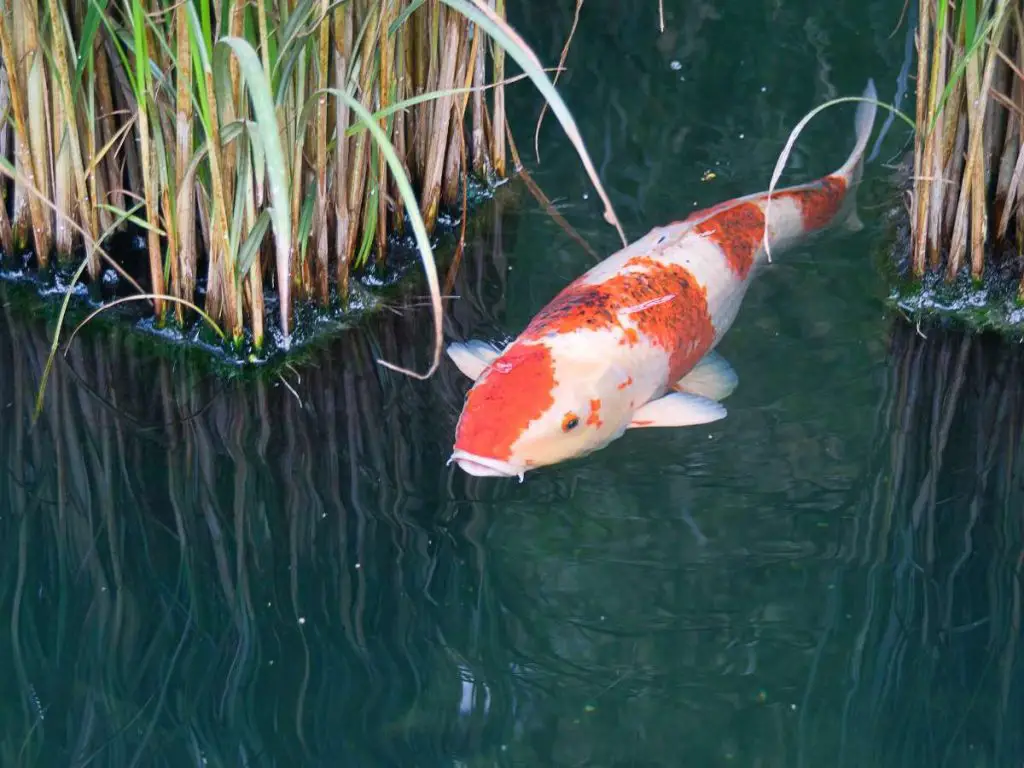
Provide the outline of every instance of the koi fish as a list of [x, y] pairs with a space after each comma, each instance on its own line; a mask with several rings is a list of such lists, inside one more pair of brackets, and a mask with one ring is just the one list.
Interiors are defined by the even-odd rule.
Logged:
[[731, 366], [714, 350], [735, 319], [752, 278], [766, 259], [766, 241], [773, 255], [814, 232], [840, 223], [853, 232], [862, 228], [851, 189], [860, 181], [864, 154], [876, 115], [874, 83], [870, 79], [855, 117], [855, 146], [845, 163], [833, 173], [813, 182], [772, 192], [766, 231], [767, 191], [738, 198], [695, 212], [684, 220], [657, 228], [610, 256], [568, 285], [534, 316], [523, 332], [503, 349], [478, 339], [448, 345], [447, 354], [463, 374], [473, 380], [458, 422], [451, 460], [470, 475], [512, 477], [596, 451], [622, 436], [627, 429], [699, 425], [723, 419], [728, 412], [721, 402], [737, 387], [738, 379]]

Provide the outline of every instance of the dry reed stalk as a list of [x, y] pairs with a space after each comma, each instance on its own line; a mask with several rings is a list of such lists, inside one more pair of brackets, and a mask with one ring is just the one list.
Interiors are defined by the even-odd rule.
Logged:
[[[396, 32], [395, 74], [396, 100], [400, 102], [412, 95], [409, 89], [409, 59], [410, 55], [409, 42], [410, 35], [404, 24]], [[405, 110], [400, 110], [393, 115], [393, 142], [397, 155], [402, 161], [404, 173], [408, 176], [410, 172], [408, 161], [408, 126]], [[393, 207], [392, 216], [392, 229], [398, 234], [404, 234], [406, 209], [398, 187], [397, 181], [392, 175], [392, 183], [389, 189], [390, 201]]]
[[[71, 73], [69, 68], [64, 15], [56, 0], [48, 0], [51, 38], [50, 52], [56, 65], [56, 77], [60, 100], [54, 99], [55, 107], [59, 102], [65, 119], [55, 122], [55, 144], [63, 155], [65, 150], [69, 152], [70, 169], [63, 169], [65, 174], [73, 174], [74, 192], [80, 215], [80, 222], [93, 241], [99, 235], [97, 210], [90, 200], [83, 161], [79, 133], [78, 111], [72, 93]], [[92, 250], [88, 266], [90, 274], [94, 279], [99, 275], [100, 265], [99, 254]]]
[[988, 101], [981, 96], [990, 92], [995, 63], [999, 60], [996, 55], [1001, 43], [1002, 33], [1009, 16], [1008, 12], [1003, 12], [993, 34], [997, 44], [989, 48], [983, 77], [979, 83], [978, 60], [972, 56], [967, 62], [966, 75], [968, 106], [968, 121], [970, 137], [964, 177], [965, 182], [960, 193], [949, 259], [949, 276], [955, 276], [966, 249], [966, 232], [969, 224], [971, 229], [971, 274], [975, 280], [980, 279], [983, 269], [983, 261], [987, 222], [986, 197], [988, 176], [984, 159], [981, 152], [985, 133], [983, 121]]
[[[1000, 253], [1013, 248], [1024, 266], [1024, 238], [1017, 223], [1024, 223], [1024, 199], [1019, 195], [1024, 168], [1021, 122], [1024, 109], [1024, 26], [1020, 8], [1009, 0], [988, 3], [972, 0], [954, 5], [946, 0], [937, 3], [921, 0], [918, 36], [918, 91], [911, 214], [912, 246], [911, 271], [916, 278], [941, 267], [947, 281], [954, 281], [968, 261], [971, 279], [978, 281], [985, 275], [987, 253]], [[1019, 291], [1024, 299], [1024, 280]]]
[[71, 183], [71, 168], [70, 147], [64, 136], [70, 133], [66, 128], [67, 117], [62, 99], [59, 93], [52, 93], [51, 113], [53, 117], [51, 124], [53, 134], [51, 144], [56, 149], [53, 172], [53, 201], [59, 213], [55, 215], [54, 226], [54, 249], [58, 261], [63, 262], [70, 257], [74, 244], [74, 230], [70, 222], [74, 212], [74, 193]]
[[1009, 56], [1005, 62], [1006, 70], [1014, 70], [1008, 99], [1002, 102], [1010, 109], [1009, 117], [1002, 147], [999, 157], [999, 170], [996, 183], [993, 217], [997, 224], [995, 236], [999, 239], [1005, 238], [1010, 224], [1010, 215], [1016, 198], [1017, 188], [1014, 184], [1017, 165], [1024, 167], [1024, 152], [1019, 152], [1017, 148], [1024, 144], [1021, 130], [1024, 113], [1024, 67], [1016, 68], [1013, 61], [1014, 55], [1024, 58], [1024, 45], [1020, 46], [1017, 54], [1013, 50], [1010, 43], [1012, 35], [1007, 34], [1007, 52], [999, 54]]
[[[110, 67], [106, 46], [101, 37], [96, 37], [93, 49], [93, 57], [95, 68], [92, 76], [98, 103], [94, 114], [95, 126], [91, 129], [96, 135], [95, 145], [105, 146], [117, 136], [117, 128], [115, 124], [115, 102], [110, 80]], [[114, 150], [100, 163], [99, 172], [94, 168], [93, 175], [104, 175], [106, 195], [98, 193], [94, 199], [98, 202], [103, 201], [119, 211], [125, 208], [123, 181], [123, 165], [118, 162], [119, 151]], [[101, 213], [101, 224], [104, 231], [108, 230], [113, 220], [113, 214], [104, 209]], [[180, 295], [191, 295], [189, 292]], [[95, 154], [91, 162], [95, 162]]]
[[[451, 122], [442, 180], [443, 186], [441, 200], [444, 205], [452, 210], [458, 203], [460, 180], [465, 190], [465, 183], [467, 166], [466, 161], [465, 115], [468, 104], [468, 93], [455, 96], [452, 106]], [[471, 43], [461, 46], [455, 81], [456, 85], [464, 89], [470, 89], [473, 75], [472, 63], [475, 58], [478, 47], [478, 41], [475, 37]], [[465, 39], [469, 32], [469, 22], [460, 19], [460, 33]], [[463, 206], [463, 220], [466, 214], [465, 206]]]
[[[13, 5], [14, 13], [13, 30], [17, 31], [14, 40], [15, 56], [21, 71], [20, 78], [25, 87], [27, 141], [32, 160], [37, 188], [45, 192], [51, 191], [51, 147], [48, 139], [50, 132], [46, 115], [49, 98], [49, 88], [44, 72], [44, 57], [38, 35], [39, 21], [29, 0], [16, 0]], [[46, 213], [47, 244], [52, 246], [52, 217]], [[38, 227], [37, 218], [33, 217], [33, 227]], [[40, 259], [40, 264], [45, 266], [46, 262]]]
[[[179, 4], [174, 11], [174, 40], [176, 44], [175, 95], [175, 150], [174, 187], [177, 197], [184, 185], [193, 143], [192, 62], [187, 11], [185, 4]], [[195, 196], [190, 190], [180, 197], [183, 207], [175, 209], [175, 224], [168, 248], [171, 264], [171, 290], [174, 296], [193, 296], [196, 284], [197, 256], [195, 244], [193, 210]], [[179, 324], [184, 323], [184, 306], [176, 301], [175, 314]]]
[[[504, 86], [498, 85], [494, 90], [493, 123], [496, 127], [492, 134], [492, 162], [496, 173], [501, 177], [505, 176], [506, 153], [505, 134], [502, 128], [506, 122]], [[493, 51], [493, 59], [494, 81], [500, 84], [505, 78], [504, 58], [505, 52], [496, 46]], [[505, 0], [488, 0], [489, 5], [499, 18], [505, 19]]]
[[[350, 120], [350, 108], [344, 100], [335, 98], [336, 146], [334, 156], [334, 185], [332, 197], [335, 202], [335, 234], [334, 245], [337, 263], [336, 277], [343, 300], [348, 294], [348, 269], [349, 253], [346, 249], [350, 230], [354, 225], [347, 192], [347, 180], [350, 167], [350, 154], [353, 141], [343, 133]], [[334, 11], [333, 57], [334, 87], [341, 91], [348, 91], [353, 47], [353, 18], [343, 7]]]
[[[97, 79], [95, 74], [99, 54], [95, 39], [85, 54], [86, 64], [86, 82], [78, 86], [79, 97], [77, 103], [85, 105], [81, 111], [76, 110], [76, 129], [84, 134], [83, 164], [90, 200], [95, 202], [92, 207], [96, 217], [96, 224], [100, 233], [114, 231], [116, 220], [113, 213], [107, 207], [102, 207], [108, 198], [106, 167], [101, 151], [97, 110]], [[81, 5], [76, 5], [75, 9], [76, 13], [75, 24], [80, 29], [85, 22], [83, 16], [85, 8]]]
[[329, 82], [330, 70], [329, 66], [331, 19], [329, 12], [329, 0], [320, 0], [320, 13], [322, 17], [320, 24], [317, 57], [318, 96], [315, 120], [316, 132], [315, 150], [316, 154], [316, 212], [313, 224], [314, 249], [317, 269], [316, 280], [316, 290], [322, 305], [328, 302], [329, 257], [327, 179], [328, 169], [327, 146], [328, 117], [327, 104], [328, 96], [326, 92]]
[[[340, 256], [345, 261], [344, 295], [347, 295], [348, 277], [347, 273], [360, 230], [359, 223], [365, 224], [365, 219], [359, 222], [365, 207], [367, 218], [373, 202], [366, 193], [371, 159], [368, 134], [364, 130], [356, 139], [351, 161], [348, 183], [349, 226]], [[363, 23], [359, 83], [357, 93], [358, 100], [370, 110], [373, 105], [373, 90], [376, 79], [376, 68], [371, 65], [375, 41], [379, 35], [380, 14], [378, 5], [372, 5]], [[367, 233], [362, 232], [365, 239]]]
[[[0, 157], [5, 158], [11, 153], [10, 146], [10, 132], [8, 122], [11, 107], [9, 86], [7, 80], [7, 75], [2, 56], [0, 56]], [[7, 202], [9, 198], [8, 181], [4, 178], [0, 183], [0, 249], [6, 254], [14, 254], [14, 243], [13, 232], [7, 210]]]
[[[442, 175], [444, 168], [445, 149], [448, 145], [449, 126], [452, 115], [453, 96], [447, 95], [437, 100], [433, 108], [433, 117], [430, 127], [430, 138], [426, 148], [427, 163], [424, 171], [421, 210], [424, 220], [428, 227], [434, 227], [440, 203]], [[443, 53], [438, 72], [436, 90], [451, 91], [455, 85], [456, 69], [460, 39], [460, 20], [453, 14], [448, 14], [444, 42], [441, 49]]]
[[[381, 110], [388, 108], [397, 92], [395, 40], [390, 28], [398, 17], [398, 5], [396, 0], [382, 0], [378, 30], [378, 50], [379, 66], [377, 102]], [[376, 152], [377, 164], [375, 177], [377, 181], [376, 189], [371, 192], [376, 198], [376, 242], [378, 262], [383, 263], [386, 254], [388, 223], [388, 174], [386, 160], [383, 153]], [[382, 117], [378, 122], [380, 128], [388, 135], [390, 118]], [[389, 139], [394, 143], [396, 137], [392, 132]]]
[[[13, 117], [16, 169], [37, 189], [46, 189], [48, 177], [45, 162], [37, 172], [36, 160], [29, 139], [29, 114], [31, 102], [38, 101], [38, 87], [30, 87], [18, 62], [25, 62], [23, 50], [32, 35], [25, 29], [17, 37], [22, 43], [17, 49], [12, 41], [11, 35], [19, 20], [21, 3], [15, 1], [10, 18], [5, 8], [0, 8], [0, 52], [3, 58], [9, 84], [11, 111]], [[27, 240], [27, 233], [30, 228], [35, 249], [40, 266], [45, 267], [49, 262], [52, 241], [50, 216], [44, 211], [42, 202], [15, 183], [15, 193], [13, 219], [13, 236], [16, 248], [25, 247]]]
[[479, 177], [484, 177], [487, 171], [488, 147], [484, 128], [485, 114], [487, 108], [482, 89], [486, 76], [486, 62], [485, 58], [487, 46], [480, 44], [481, 33], [474, 23], [472, 30], [474, 44], [472, 60], [473, 77], [472, 84], [475, 90], [472, 94], [472, 164], [473, 172]]
[[[152, 84], [149, 53], [152, 49], [149, 31], [145, 19], [149, 10], [143, 0], [132, 0], [132, 10], [134, 19], [135, 43], [134, 57], [135, 95], [139, 125], [139, 149], [141, 160], [143, 183], [143, 192], [148, 226], [146, 234], [150, 273], [154, 293], [164, 294], [163, 266], [160, 243], [159, 198], [156, 151], [153, 135], [150, 128], [150, 119]], [[155, 300], [155, 309], [158, 323], [163, 323], [166, 304], [162, 297]], [[155, 122], [152, 130], [159, 130], [159, 123]]]

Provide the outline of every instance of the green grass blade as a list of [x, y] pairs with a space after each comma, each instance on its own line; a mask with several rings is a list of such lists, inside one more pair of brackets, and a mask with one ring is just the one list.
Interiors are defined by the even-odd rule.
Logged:
[[[467, 94], [476, 91], [485, 91], [501, 85], [508, 85], [527, 77], [526, 73], [504, 79], [499, 83], [493, 83], [481, 86], [458, 87], [428, 91], [391, 104], [387, 107], [383, 108], [372, 113], [375, 118], [379, 119], [391, 116], [398, 112], [421, 103], [437, 100], [447, 96]], [[361, 124], [354, 124], [347, 127], [344, 136], [349, 137], [357, 134], [365, 130]], [[304, 111], [300, 125], [304, 125], [308, 117]]]
[[261, 140], [269, 185], [270, 206], [276, 249], [277, 286], [281, 302], [281, 326], [285, 347], [289, 344], [290, 330], [287, 309], [290, 305], [290, 281], [292, 248], [289, 185], [284, 152], [282, 147], [271, 89], [265, 75], [259, 58], [250, 44], [241, 38], [225, 37], [217, 42], [214, 52], [214, 79], [219, 99], [230, 100], [230, 80], [228, 72], [229, 54], [234, 53], [244, 80], [248, 88]]
[[419, 205], [409, 179], [401, 162], [383, 130], [364, 105], [347, 92], [334, 88], [314, 91], [309, 98], [314, 99], [321, 93], [328, 93], [343, 100], [367, 128], [385, 158], [410, 218], [414, 236], [427, 279], [431, 302], [435, 339], [432, 361], [428, 370], [424, 375], [377, 358], [378, 364], [421, 380], [429, 378], [439, 368], [443, 339], [441, 296], [436, 264], [425, 225], [419, 210]]
[[93, 43], [106, 9], [107, 0], [91, 0], [83, 23], [79, 43], [78, 60], [74, 77], [74, 95], [77, 96], [82, 84], [82, 75], [93, 53]]
[[932, 132], [944, 107], [956, 84], [963, 75], [970, 60], [973, 56], [979, 53], [979, 49], [991, 33], [1000, 18], [999, 13], [984, 25], [976, 35], [972, 43], [968, 46], [951, 74], [933, 113], [929, 122], [926, 135]]
[[312, 231], [312, 222], [314, 207], [316, 200], [316, 179], [314, 178], [309, 180], [306, 186], [306, 191], [301, 208], [297, 231], [297, 235], [302, 255], [305, 256], [308, 246], [308, 240]]
[[767, 192], [763, 240], [769, 260], [771, 259], [770, 245], [768, 241], [769, 223], [768, 219], [772, 196], [798, 136], [814, 116], [826, 109], [835, 105], [850, 102], [871, 102], [890, 111], [909, 125], [912, 130], [916, 127], [913, 119], [895, 107], [886, 103], [861, 96], [855, 97], [842, 97], [830, 100], [814, 108], [803, 117], [792, 130], [782, 151], [776, 163]]
[[388, 32], [388, 36], [394, 36], [397, 31], [416, 10], [424, 4], [424, 0], [414, 0], [404, 8], [396, 19], [389, 25]]
[[970, 46], [975, 40], [977, 32], [977, 9], [975, 4], [975, 0], [962, 0], [961, 5], [963, 10], [964, 18], [965, 45]]
[[589, 176], [605, 207], [604, 219], [616, 228], [624, 246], [628, 243], [614, 209], [598, 177], [581, 135], [573, 117], [553, 84], [548, 78], [540, 62], [532, 50], [512, 28], [478, 0], [440, 0], [445, 4], [467, 17], [476, 25], [478, 30], [483, 30], [514, 59], [534, 83], [559, 121], [578, 154]]
[[264, 209], [257, 218], [245, 241], [240, 248], [237, 263], [238, 279], [244, 277], [250, 270], [255, 260], [267, 230], [271, 223], [271, 218], [269, 210]]

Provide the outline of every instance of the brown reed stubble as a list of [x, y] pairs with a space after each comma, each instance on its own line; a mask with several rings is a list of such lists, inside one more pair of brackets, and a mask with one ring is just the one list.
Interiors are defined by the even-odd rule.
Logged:
[[[981, 280], [986, 267], [986, 254], [1015, 253], [1018, 261], [1024, 264], [1024, 137], [1024, 22], [1018, 2], [1003, 0], [990, 4], [974, 0], [954, 5], [946, 1], [920, 0], [917, 38], [918, 60], [913, 192], [911, 196], [912, 274], [918, 279], [928, 271], [943, 271], [947, 280], [953, 280], [969, 260], [970, 277]], [[1024, 279], [1018, 293], [1024, 299]]]

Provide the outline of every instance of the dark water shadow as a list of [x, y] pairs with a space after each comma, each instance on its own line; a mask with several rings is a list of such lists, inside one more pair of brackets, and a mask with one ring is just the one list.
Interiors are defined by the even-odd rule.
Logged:
[[876, 423], [877, 440], [849, 536], [844, 542], [825, 608], [824, 625], [803, 699], [798, 741], [801, 764], [912, 766], [1019, 765], [1024, 755], [1024, 742], [1019, 725], [1024, 708], [1024, 665], [1020, 659], [1024, 488], [1021, 438], [1024, 433], [1024, 348], [998, 339], [933, 329], [926, 332], [898, 321], [892, 332], [886, 392]]
[[[441, 503], [452, 476], [445, 453], [459, 405], [451, 369], [424, 385], [375, 365], [378, 357], [421, 369], [430, 361], [427, 311], [415, 297], [363, 330], [347, 334], [314, 361], [279, 380], [243, 383], [213, 379], [139, 351], [131, 339], [108, 331], [83, 332], [53, 369], [43, 411], [34, 424], [31, 410], [50, 344], [43, 324], [14, 319], [5, 300], [0, 318], [0, 650], [0, 687], [8, 693], [0, 710], [0, 761], [5, 765], [337, 765], [425, 765], [494, 750], [506, 736], [511, 669], [499, 658], [501, 644], [489, 642], [484, 560], [471, 517]], [[455, 323], [483, 301], [491, 310], [501, 299], [501, 281], [492, 273], [503, 233], [497, 224], [467, 251], [455, 291], [488, 288], [460, 304]]]
[[[413, 299], [282, 380], [245, 384], [206, 379], [169, 361], [139, 356], [126, 339], [106, 333], [84, 333], [55, 368], [42, 416], [33, 425], [30, 412], [49, 342], [41, 325], [0, 317], [0, 617], [0, 685], [10, 693], [0, 711], [0, 757], [5, 765], [278, 765], [424, 765], [445, 764], [666, 765], [681, 739], [707, 764], [739, 759], [762, 765], [912, 765], [1009, 764], [1021, 754], [1020, 637], [1022, 360], [1020, 348], [983, 339], [894, 325], [872, 452], [863, 461], [861, 482], [797, 494], [750, 490], [745, 503], [775, 505], [775, 517], [798, 514], [798, 506], [828, 508], [839, 524], [815, 538], [795, 523], [756, 543], [728, 525], [702, 531], [686, 509], [698, 486], [635, 476], [629, 485], [591, 482], [606, 470], [584, 466], [521, 485], [466, 477], [444, 464], [466, 381], [449, 365], [426, 385], [376, 367], [376, 356], [423, 367], [430, 344], [421, 301]], [[450, 334], [503, 326], [502, 251], [515, 236], [514, 214], [468, 249], [454, 292], [463, 297], [448, 317]], [[670, 521], [653, 497], [668, 490], [683, 505]], [[714, 470], [694, 464], [698, 480]]]

